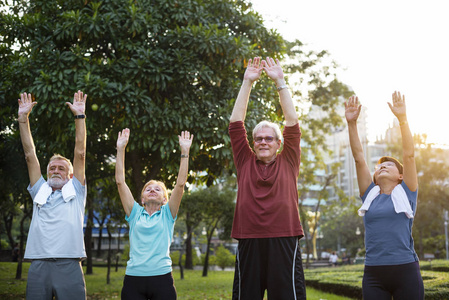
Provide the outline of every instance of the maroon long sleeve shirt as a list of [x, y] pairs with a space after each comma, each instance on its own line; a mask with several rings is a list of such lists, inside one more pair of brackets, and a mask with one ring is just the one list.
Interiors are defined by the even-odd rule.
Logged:
[[270, 165], [266, 165], [258, 159], [249, 144], [243, 121], [229, 123], [229, 131], [235, 164], [237, 171], [238, 189], [236, 206], [233, 223], [233, 227], [231, 236], [236, 239], [284, 237], [296, 236], [303, 237], [303, 231], [299, 217], [298, 204], [297, 179], [299, 174], [300, 158], [300, 142], [301, 132], [298, 124], [285, 128], [283, 133], [284, 141], [283, 150]]

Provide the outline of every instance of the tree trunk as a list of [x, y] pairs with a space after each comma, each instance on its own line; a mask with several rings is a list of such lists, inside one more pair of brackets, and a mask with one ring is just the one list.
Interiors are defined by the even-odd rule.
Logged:
[[[3, 215], [3, 220], [5, 228], [5, 231], [8, 238], [9, 243], [11, 246], [11, 250], [13, 250], [14, 246], [16, 243], [12, 235], [12, 229], [13, 221], [14, 217], [12, 213], [8, 213], [7, 215]], [[0, 244], [0, 250], [1, 248], [1, 242]]]
[[144, 180], [143, 173], [143, 169], [144, 165], [142, 163], [141, 154], [137, 151], [129, 151], [131, 152], [127, 153], [129, 157], [128, 161], [131, 167], [131, 174], [133, 185], [133, 193], [134, 197], [140, 201], [141, 189], [143, 188]]
[[118, 236], [117, 249], [116, 260], [116, 264], [115, 271], [118, 272], [118, 266], [120, 254], [120, 244], [121, 238], [120, 240], [121, 235], [121, 231], [122, 227], [120, 224], [118, 231]]
[[[178, 264], [180, 268], [180, 279], [183, 280], [184, 278], [184, 271], [182, 263], [183, 247], [181, 247], [179, 258], [179, 260]], [[184, 244], [185, 246], [185, 243]]]
[[108, 222], [107, 228], [108, 238], [108, 247], [107, 266], [107, 274], [106, 283], [109, 284], [110, 284], [110, 277], [111, 263], [112, 245], [112, 235], [110, 231], [110, 227]]
[[208, 273], [208, 268], [210, 248], [210, 242], [212, 237], [213, 231], [212, 229], [212, 233], [207, 237], [207, 248], [206, 252], [205, 261], [204, 263], [202, 277], [207, 277]]
[[20, 222], [20, 233], [19, 250], [18, 265], [17, 263], [16, 275], [15, 279], [21, 279], [22, 273], [22, 265], [23, 249], [25, 233], [24, 230], [24, 224], [25, 220], [29, 217], [29, 213], [27, 211], [27, 205], [25, 202], [24, 214]]
[[97, 252], [96, 256], [97, 258], [101, 257], [102, 238], [102, 230], [106, 221], [106, 217], [102, 217], [100, 221], [100, 217], [95, 217], [94, 215], [94, 219], [97, 221], [99, 230], [99, 238], [97, 248]]
[[299, 210], [301, 222], [303, 229], [304, 234], [304, 238], [306, 245], [306, 255], [307, 255], [305, 264], [305, 268], [309, 268], [309, 259], [310, 247], [308, 237], [308, 232], [307, 217], [304, 211], [301, 203], [303, 202], [301, 200], [301, 202], [299, 205]]
[[187, 226], [187, 230], [188, 234], [186, 239], [185, 242], [185, 250], [186, 254], [185, 263], [185, 268], [191, 270], [193, 270], [193, 266], [192, 249], [192, 239], [191, 228], [188, 224]]
[[93, 217], [94, 213], [92, 200], [91, 197], [87, 197], [86, 201], [87, 217], [86, 230], [85, 228], [84, 239], [87, 258], [86, 261], [86, 274], [93, 274], [92, 257], [92, 237]]

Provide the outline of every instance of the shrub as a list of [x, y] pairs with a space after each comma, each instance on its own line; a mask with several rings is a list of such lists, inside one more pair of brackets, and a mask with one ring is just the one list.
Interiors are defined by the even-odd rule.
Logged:
[[217, 248], [216, 253], [216, 264], [224, 270], [226, 268], [224, 267], [233, 266], [235, 261], [235, 256], [231, 254], [229, 250], [224, 247], [224, 246], [221, 245]]
[[[174, 252], [170, 252], [170, 256], [172, 260], [172, 265], [179, 265], [179, 258], [180, 252], [178, 251], [172, 251]], [[192, 255], [192, 263], [194, 267], [200, 263], [200, 259], [195, 255]], [[182, 264], [185, 265], [185, 254], [183, 254], [182, 259]]]
[[[216, 262], [216, 256], [210, 254], [209, 257], [209, 263], [208, 261], [209, 266], [210, 266], [218, 264]], [[201, 265], [203, 265], [204, 267], [206, 254], [201, 254], [200, 261], [201, 261]]]

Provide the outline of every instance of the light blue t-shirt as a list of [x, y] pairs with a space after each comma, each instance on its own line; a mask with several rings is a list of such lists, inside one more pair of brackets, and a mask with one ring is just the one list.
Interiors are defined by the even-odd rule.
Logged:
[[[29, 259], [58, 258], [82, 258], [86, 257], [84, 242], [83, 226], [86, 198], [86, 186], [83, 186], [74, 176], [72, 180], [76, 194], [75, 198], [67, 202], [64, 201], [61, 190], [53, 191], [51, 195], [47, 198], [47, 202], [41, 206], [33, 202], [33, 213], [27, 240], [26, 248], [24, 258]], [[29, 185], [28, 190], [33, 200], [36, 196], [41, 186], [47, 181], [41, 176], [39, 180], [31, 187]]]
[[[392, 202], [391, 195], [385, 194], [379, 194], [373, 201], [370, 206], [364, 217], [365, 233], [365, 243], [366, 251], [365, 266], [398, 265], [419, 261], [414, 248], [414, 242], [412, 236], [412, 231], [413, 219], [409, 219], [404, 213], [396, 213]], [[416, 211], [417, 197], [418, 191], [412, 192], [403, 181], [401, 185], [405, 191], [414, 214], [415, 216]], [[369, 192], [375, 185], [372, 183], [365, 192], [362, 198], [364, 202]]]
[[173, 239], [173, 235], [175, 220], [173, 218], [168, 204], [162, 206], [160, 210], [154, 213], [150, 216], [146, 210], [135, 202], [131, 212], [125, 219], [129, 222], [130, 258], [127, 263], [126, 271], [126, 275], [137, 276], [156, 276], [166, 274], [172, 272], [172, 262], [168, 252]]

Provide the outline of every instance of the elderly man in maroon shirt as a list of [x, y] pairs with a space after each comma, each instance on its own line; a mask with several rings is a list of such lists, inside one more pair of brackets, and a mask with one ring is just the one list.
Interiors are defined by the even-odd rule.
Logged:
[[[249, 60], [242, 84], [230, 120], [229, 130], [235, 165], [237, 170], [238, 188], [237, 200], [231, 236], [239, 241], [236, 263], [233, 291], [233, 299], [263, 299], [266, 289], [268, 299], [306, 299], [306, 295], [299, 241], [303, 236], [303, 230], [300, 222], [298, 208], [297, 178], [299, 174], [300, 156], [300, 139], [301, 135], [298, 119], [290, 93], [285, 82], [283, 71], [279, 61], [268, 57], [265, 61], [258, 57]], [[285, 126], [283, 134], [284, 144], [282, 152], [278, 153], [282, 143], [281, 132], [278, 125], [267, 121], [260, 122], [253, 130], [253, 151], [250, 146], [244, 124], [249, 97], [253, 83], [260, 78], [262, 71], [276, 84], [283, 113], [285, 117]]]

